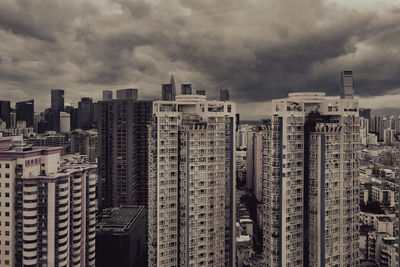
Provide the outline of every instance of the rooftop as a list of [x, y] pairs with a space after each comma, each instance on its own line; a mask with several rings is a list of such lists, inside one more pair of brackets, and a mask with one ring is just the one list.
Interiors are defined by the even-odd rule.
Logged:
[[117, 207], [110, 209], [106, 210], [102, 213], [100, 221], [97, 225], [97, 229], [100, 231], [123, 232], [128, 231], [133, 224], [136, 220], [139, 215], [144, 211], [144, 206], [123, 206], [121, 207]]

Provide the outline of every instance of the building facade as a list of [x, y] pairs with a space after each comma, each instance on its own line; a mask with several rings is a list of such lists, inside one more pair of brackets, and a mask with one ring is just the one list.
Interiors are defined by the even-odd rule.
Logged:
[[1, 194], [0, 198], [1, 206], [1, 225], [0, 266], [95, 266], [95, 234], [97, 205], [96, 196], [97, 169], [94, 165], [76, 164], [60, 165], [60, 148], [36, 148], [15, 142], [12, 138], [2, 137], [0, 141], [0, 154]]
[[11, 113], [10, 101], [8, 101], [0, 100], [0, 119], [2, 120], [6, 123], [6, 127], [9, 128], [10, 128], [10, 111]]
[[235, 159], [235, 106], [232, 102], [207, 101], [204, 95], [182, 95], [176, 97], [177, 101], [157, 101], [153, 103], [153, 115], [149, 135], [149, 213], [149, 235], [148, 239], [149, 261], [149, 266], [235, 266]]
[[34, 127], [34, 99], [26, 101], [16, 103], [16, 121], [25, 121], [27, 127]]
[[359, 232], [359, 160], [360, 159], [358, 101], [351, 98], [342, 99], [326, 97], [324, 93], [292, 93], [287, 99], [274, 100], [272, 105], [273, 113], [271, 127], [264, 132], [263, 151], [264, 223], [264, 247], [263, 254], [266, 266], [359, 266], [360, 259], [358, 238]]
[[118, 99], [110, 101], [99, 101], [98, 139], [99, 161], [99, 209], [115, 207], [122, 205], [138, 205], [147, 206], [147, 182], [148, 162], [147, 158], [148, 138], [147, 124], [150, 120], [152, 112], [152, 101], [137, 101], [131, 98], [126, 99]]
[[98, 159], [99, 154], [98, 145], [98, 134], [96, 130], [90, 130], [84, 131], [80, 129], [78, 129], [71, 132], [71, 150], [70, 148], [71, 153], [79, 153], [87, 156], [90, 163], [91, 162], [96, 162]]

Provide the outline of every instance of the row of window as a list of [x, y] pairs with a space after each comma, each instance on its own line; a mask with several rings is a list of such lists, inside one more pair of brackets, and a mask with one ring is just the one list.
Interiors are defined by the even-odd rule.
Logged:
[[7, 163], [5, 164], [0, 163], [0, 168], [4, 167], [3, 166], [7, 169], [11, 168], [10, 167], [10, 164]]

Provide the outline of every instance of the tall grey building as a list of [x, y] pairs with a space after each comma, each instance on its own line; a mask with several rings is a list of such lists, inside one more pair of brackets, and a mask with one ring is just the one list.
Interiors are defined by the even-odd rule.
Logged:
[[78, 121], [78, 125], [77, 125], [79, 129], [83, 129], [85, 130], [90, 129], [94, 127], [97, 121], [97, 115], [96, 117], [97, 109], [96, 111], [97, 105], [96, 107], [97, 103], [92, 102], [92, 98], [87, 97], [83, 97], [78, 103], [78, 113], [77, 117]]
[[6, 124], [7, 128], [10, 128], [10, 111], [11, 113], [10, 101], [8, 101], [0, 100], [0, 119], [4, 121]]
[[48, 124], [48, 130], [50, 130], [60, 132], [60, 113], [64, 111], [64, 90], [58, 89], [52, 89], [51, 92], [51, 108], [46, 111], [46, 120]]
[[64, 111], [64, 90], [60, 89], [52, 89], [51, 92], [51, 109], [54, 110], [61, 112], [59, 111]]
[[264, 132], [263, 149], [264, 247], [263, 254], [266, 266], [360, 266], [359, 237], [359, 180], [360, 136], [358, 108], [358, 101], [349, 95], [345, 98], [326, 97], [324, 93], [291, 93], [288, 98], [272, 101], [272, 123], [270, 129]]
[[354, 84], [353, 72], [351, 71], [342, 71], [340, 75], [340, 97], [341, 99], [352, 98], [350, 99], [354, 98], [354, 89], [353, 82]]
[[167, 101], [175, 101], [176, 95], [176, 89], [174, 77], [175, 76], [171, 75], [170, 83], [168, 84], [162, 84], [162, 100]]
[[34, 99], [30, 100], [19, 102], [16, 103], [16, 121], [25, 121], [27, 127], [34, 127]]
[[147, 174], [148, 170], [147, 151], [148, 136], [147, 125], [150, 121], [152, 110], [152, 101], [138, 101], [130, 97], [130, 93], [123, 94], [123, 90], [119, 90], [120, 96], [124, 95], [129, 98], [124, 99], [120, 98], [112, 101], [99, 101], [99, 108], [98, 134], [99, 166], [99, 187], [98, 192], [100, 209], [119, 206], [123, 204], [132, 205], [140, 205], [147, 206]]
[[149, 266], [235, 266], [236, 235], [235, 227], [235, 106], [232, 102], [208, 101], [204, 95], [182, 95], [176, 97], [176, 101], [154, 101], [153, 106], [153, 113], [149, 136], [149, 215], [148, 236]]
[[220, 92], [220, 101], [229, 101], [230, 98], [229, 93], [229, 89], [221, 89]]

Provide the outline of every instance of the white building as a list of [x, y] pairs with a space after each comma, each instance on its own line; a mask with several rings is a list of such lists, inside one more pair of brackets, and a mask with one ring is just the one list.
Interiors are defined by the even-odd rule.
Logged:
[[207, 101], [205, 95], [182, 95], [176, 97], [176, 101], [154, 101], [153, 106], [153, 115], [152, 124], [149, 130], [149, 231], [148, 244], [149, 252], [149, 266], [235, 266], [236, 237], [235, 232], [235, 152], [236, 148], [235, 133], [235, 104], [227, 101]]
[[342, 99], [334, 97], [326, 97], [324, 93], [291, 93], [287, 99], [273, 100], [272, 105], [272, 124], [270, 130], [264, 136], [263, 166], [264, 202], [264, 254], [265, 266], [359, 266], [360, 257], [359, 250], [359, 160], [360, 156], [359, 133], [358, 100], [348, 97], [349, 90], [346, 85], [342, 92]]
[[97, 169], [94, 165], [74, 164], [60, 166], [60, 148], [38, 148], [27, 146], [18, 141], [14, 142], [11, 137], [0, 137], [0, 208], [1, 212], [0, 261], [0, 266], [95, 266], [95, 231], [97, 204], [96, 195]]
[[60, 123], [60, 133], [69, 133], [70, 131], [70, 114], [65, 112], [60, 112], [60, 119], [59, 117]]
[[246, 149], [247, 147], [248, 134], [250, 130], [250, 129], [249, 125], [245, 125], [240, 125], [238, 130], [237, 133], [237, 149], [242, 150], [242, 149]]
[[395, 191], [394, 191], [389, 188], [382, 186], [378, 186], [374, 185], [373, 187], [372, 185], [372, 201], [375, 201], [381, 203], [387, 204], [391, 206], [394, 206], [395, 204]]
[[399, 266], [399, 257], [397, 254], [398, 245], [396, 242], [396, 238], [387, 234], [383, 232], [371, 232], [368, 236], [368, 259], [374, 261], [378, 266], [397, 267]]
[[360, 118], [360, 143], [365, 146], [369, 145], [369, 141], [368, 137], [369, 133], [369, 120], [365, 118]]

